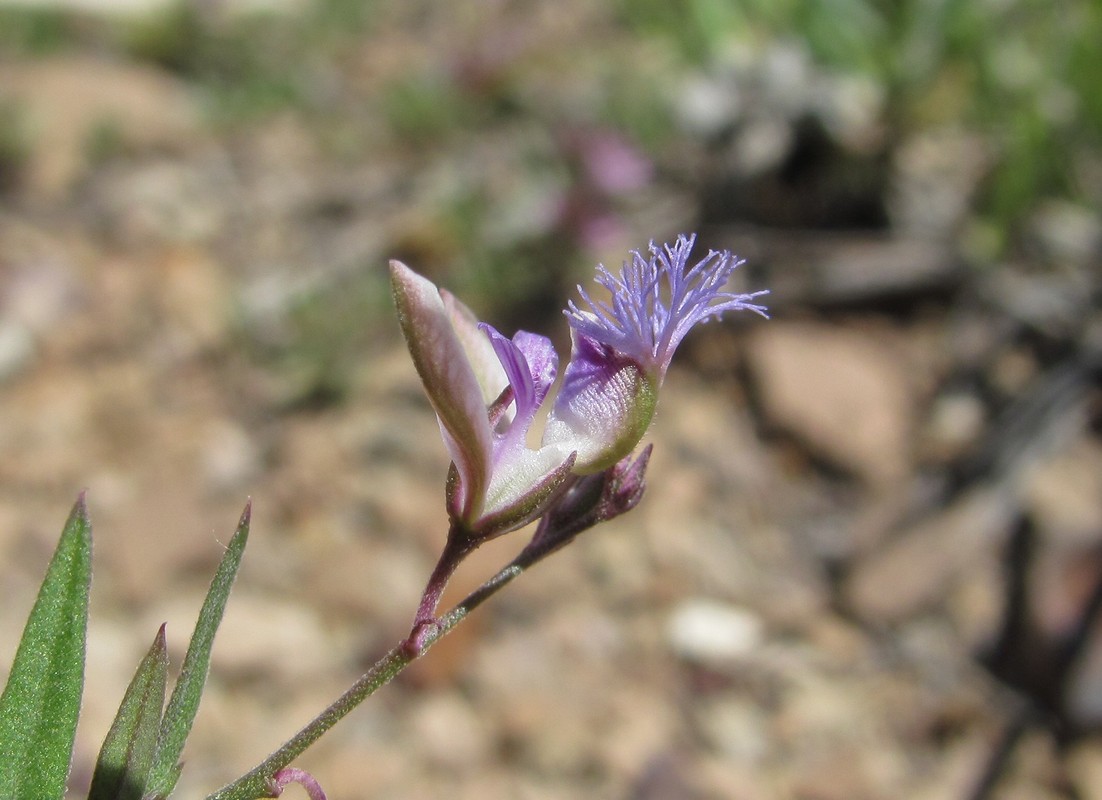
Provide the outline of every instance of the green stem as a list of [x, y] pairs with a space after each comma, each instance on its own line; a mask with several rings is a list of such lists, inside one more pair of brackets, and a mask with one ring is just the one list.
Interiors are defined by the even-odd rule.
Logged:
[[420, 639], [418, 648], [411, 646], [411, 638], [399, 643], [378, 661], [332, 704], [266, 759], [247, 773], [208, 796], [207, 800], [256, 800], [275, 796], [271, 782], [273, 774], [287, 766], [313, 743], [362, 702], [400, 673], [407, 665], [424, 653], [482, 603], [517, 577], [533, 562], [522, 555], [512, 562], [438, 620]]

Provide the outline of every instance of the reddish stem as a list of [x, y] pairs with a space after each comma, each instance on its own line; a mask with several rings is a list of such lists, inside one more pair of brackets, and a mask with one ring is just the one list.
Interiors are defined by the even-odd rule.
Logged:
[[465, 529], [453, 523], [449, 530], [445, 546], [434, 569], [427, 582], [409, 635], [404, 644], [411, 656], [419, 655], [428, 639], [438, 625], [436, 612], [445, 588], [461, 562], [477, 547], [477, 543]]

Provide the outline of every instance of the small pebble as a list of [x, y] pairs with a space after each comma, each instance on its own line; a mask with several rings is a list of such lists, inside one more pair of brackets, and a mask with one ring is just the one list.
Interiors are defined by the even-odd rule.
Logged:
[[761, 619], [749, 610], [709, 600], [698, 599], [686, 602], [676, 609], [669, 620], [667, 631], [668, 641], [675, 652], [686, 660], [708, 664], [733, 660], [747, 656], [763, 642], [763, 624]]

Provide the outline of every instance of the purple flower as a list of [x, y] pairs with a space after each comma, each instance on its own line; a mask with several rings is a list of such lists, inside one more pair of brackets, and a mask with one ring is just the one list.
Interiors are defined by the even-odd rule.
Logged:
[[596, 282], [609, 291], [611, 302], [594, 301], [582, 287], [577, 287], [587, 310], [582, 310], [570, 300], [566, 314], [573, 329], [579, 334], [613, 348], [633, 360], [649, 374], [656, 374], [660, 384], [678, 345], [691, 328], [727, 311], [748, 310], [767, 316], [765, 308], [750, 301], [769, 292], [763, 290], [745, 295], [722, 291], [733, 271], [745, 262], [727, 251], [709, 251], [706, 257], [691, 268], [687, 267], [690, 252], [695, 242], [695, 235], [680, 235], [673, 246], [657, 247], [652, 241], [649, 246], [650, 259], [646, 258], [638, 251], [632, 251], [632, 261], [624, 263], [617, 277], [602, 265], [598, 265]]
[[651, 247], [649, 260], [636, 251], [617, 276], [599, 266], [597, 282], [611, 293], [609, 302], [595, 301], [579, 287], [584, 309], [571, 302], [566, 312], [572, 329], [573, 351], [539, 448], [528, 447], [529, 430], [556, 377], [558, 358], [548, 338], [521, 330], [511, 340], [477, 319], [457, 300], [399, 262], [391, 262], [391, 278], [402, 329], [453, 460], [446, 499], [452, 522], [476, 540], [513, 530], [544, 514], [568, 487], [570, 474], [588, 475], [610, 469], [632, 452], [650, 425], [663, 379], [677, 345], [695, 324], [720, 316], [724, 311], [749, 310], [765, 315], [765, 309], [751, 300], [764, 293], [732, 294], [723, 288], [740, 261], [728, 252], [712, 252], [690, 269], [687, 260], [696, 237], [679, 236], [674, 246]]
[[438, 418], [442, 436], [455, 465], [448, 481], [447, 500], [449, 515], [471, 535], [483, 539], [520, 527], [541, 514], [569, 475], [576, 456], [565, 444], [553, 444], [534, 450], [527, 446], [528, 431], [556, 376], [558, 358], [548, 338], [522, 331], [509, 340], [487, 324], [480, 324], [466, 306], [399, 262], [391, 261], [391, 279], [400, 322], [415, 365]]
[[606, 469], [630, 453], [645, 432], [653, 416], [660, 387], [677, 346], [696, 323], [708, 321], [727, 311], [750, 310], [766, 317], [766, 308], [751, 301], [767, 292], [736, 294], [723, 290], [733, 271], [743, 262], [727, 251], [711, 251], [697, 264], [688, 268], [688, 259], [696, 237], [680, 235], [673, 246], [649, 244], [649, 258], [634, 250], [631, 261], [624, 263], [618, 276], [599, 265], [596, 281], [612, 295], [607, 302], [595, 300], [579, 286], [583, 309], [570, 300], [566, 314], [572, 329], [573, 353], [547, 425], [544, 442], [561, 444], [578, 452], [575, 472], [588, 473]]

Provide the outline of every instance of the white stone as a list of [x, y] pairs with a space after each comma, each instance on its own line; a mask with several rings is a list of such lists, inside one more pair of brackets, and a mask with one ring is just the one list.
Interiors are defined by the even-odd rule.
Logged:
[[698, 599], [685, 602], [674, 611], [669, 620], [667, 630], [668, 641], [676, 653], [687, 660], [705, 663], [723, 662], [746, 657], [762, 644], [763, 636], [763, 623], [759, 617], [747, 609], [710, 600]]

